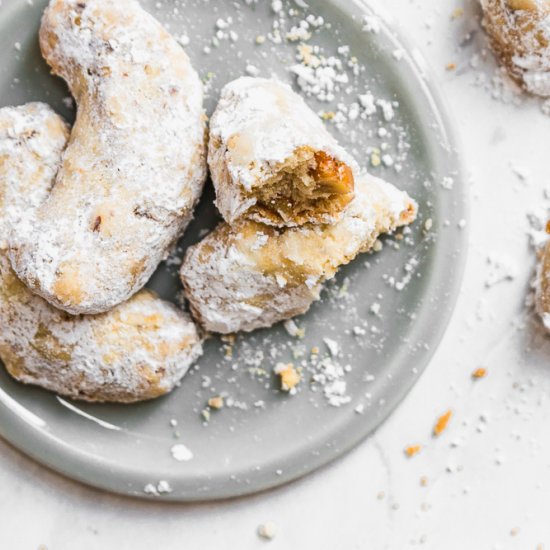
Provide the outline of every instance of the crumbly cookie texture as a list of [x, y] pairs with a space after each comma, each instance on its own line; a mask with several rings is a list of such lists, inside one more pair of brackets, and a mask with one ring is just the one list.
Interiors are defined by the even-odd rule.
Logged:
[[44, 13], [40, 30], [40, 44], [43, 55], [55, 73], [66, 80], [78, 106], [77, 116], [54, 188], [46, 201], [31, 215], [23, 217], [11, 239], [10, 259], [15, 270], [28, 287], [54, 305], [72, 314], [104, 312], [127, 299], [143, 286], [190, 221], [206, 177], [205, 119], [202, 104], [202, 85], [185, 52], [154, 18], [145, 12], [135, 0], [52, 0]]
[[224, 86], [217, 108], [211, 118], [208, 160], [216, 193], [216, 204], [226, 222], [233, 224], [240, 216], [274, 226], [297, 226], [306, 223], [335, 223], [354, 196], [354, 182], [357, 166], [355, 162], [329, 133], [320, 119], [290, 87], [278, 81], [262, 78], [242, 77]]
[[483, 24], [490, 38], [492, 48], [508, 71], [511, 77], [530, 93], [545, 97], [550, 96], [550, 0], [480, 0], [484, 15]]
[[339, 267], [350, 262], [360, 253], [371, 249], [380, 234], [390, 232], [401, 226], [411, 223], [416, 218], [417, 204], [404, 192], [400, 191], [390, 184], [371, 176], [362, 176], [356, 180], [356, 194], [340, 221], [333, 225], [309, 225], [298, 228], [279, 229], [246, 219], [232, 226], [224, 222], [199, 243], [188, 250], [180, 273], [193, 313], [207, 331], [223, 333], [252, 330], [270, 326], [277, 322], [305, 312], [318, 297], [323, 283], [334, 276]]
[[[545, 241], [541, 243], [537, 250], [538, 260], [534, 284], [535, 292], [535, 307], [537, 312], [541, 318], [546, 329], [550, 331], [550, 239], [548, 236]], [[550, 221], [549, 226], [550, 229]]]
[[145, 289], [107, 313], [91, 316], [73, 316], [55, 308], [33, 293], [17, 278], [7, 258], [5, 237], [11, 227], [19, 218], [40, 205], [49, 195], [68, 137], [68, 130], [64, 122], [47, 105], [34, 103], [21, 107], [0, 109], [0, 327], [0, 357], [9, 373], [19, 381], [40, 386], [66, 396], [87, 401], [132, 402], [154, 398], [170, 391], [176, 385], [192, 363], [202, 353], [201, 340], [194, 324], [187, 315]]

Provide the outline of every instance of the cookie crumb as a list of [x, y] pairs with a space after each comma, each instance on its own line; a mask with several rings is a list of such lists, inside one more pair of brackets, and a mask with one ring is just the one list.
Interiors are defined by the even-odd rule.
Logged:
[[418, 444], [414, 444], [414, 445], [407, 446], [404, 450], [405, 455], [409, 458], [411, 458], [416, 455], [421, 451], [422, 447], [422, 446]]
[[222, 396], [217, 396], [210, 398], [208, 401], [208, 406], [213, 409], [219, 410], [219, 409], [223, 408], [224, 404], [224, 401]]
[[273, 371], [280, 377], [281, 389], [292, 394], [296, 391], [295, 389], [301, 380], [300, 374], [294, 367], [293, 363], [278, 363]]
[[472, 372], [472, 378], [475, 379], [479, 379], [483, 378], [487, 375], [487, 371], [485, 368], [481, 367], [479, 368], [478, 368]]
[[433, 435], [436, 437], [440, 436], [446, 429], [452, 415], [452, 411], [448, 410], [442, 415], [438, 419], [433, 429]]

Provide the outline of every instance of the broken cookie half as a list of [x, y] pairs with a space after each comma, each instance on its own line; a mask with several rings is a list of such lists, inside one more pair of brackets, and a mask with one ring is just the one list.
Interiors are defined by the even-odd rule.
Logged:
[[337, 222], [347, 205], [353, 200], [355, 177], [357, 166], [353, 159], [329, 133], [320, 119], [290, 87], [276, 80], [260, 78], [242, 77], [226, 85], [210, 122], [210, 139], [208, 160], [216, 193], [216, 203], [225, 221], [232, 224], [242, 217], [276, 227], [297, 226], [307, 223], [324, 224]]

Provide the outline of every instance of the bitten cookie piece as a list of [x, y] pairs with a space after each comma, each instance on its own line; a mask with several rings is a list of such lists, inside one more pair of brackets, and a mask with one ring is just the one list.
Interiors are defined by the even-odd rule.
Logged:
[[78, 106], [77, 116], [54, 188], [45, 202], [33, 214], [22, 219], [10, 243], [12, 267], [29, 288], [57, 307], [73, 314], [104, 312], [127, 299], [143, 286], [190, 221], [193, 209], [200, 195], [206, 175], [205, 119], [202, 106], [202, 85], [185, 52], [154, 18], [145, 12], [135, 0], [52, 0], [44, 14], [40, 30], [40, 43], [43, 55], [55, 73], [66, 80]]
[[305, 312], [318, 297], [323, 283], [334, 276], [339, 267], [350, 262], [360, 253], [371, 249], [380, 234], [390, 232], [413, 221], [417, 210], [416, 203], [404, 192], [398, 190], [390, 184], [371, 176], [364, 176], [356, 180], [356, 195], [339, 222], [333, 225], [310, 225], [282, 230], [252, 221], [243, 221], [233, 226], [223, 223], [199, 243], [188, 250], [181, 271], [182, 280], [193, 312], [197, 320], [209, 331], [223, 333], [252, 330], [270, 326], [277, 322]]
[[223, 87], [220, 100], [210, 122], [210, 138], [208, 160], [216, 193], [216, 203], [225, 221], [231, 224], [241, 217], [279, 227], [301, 225], [305, 223], [334, 223], [339, 219], [344, 209], [354, 197], [354, 175], [356, 163], [333, 138], [320, 119], [290, 87], [278, 81], [260, 78], [242, 77]]
[[480, 0], [484, 14], [483, 24], [489, 36], [492, 48], [513, 79], [530, 93], [546, 97], [550, 95], [550, 0]]
[[19, 218], [40, 205], [49, 195], [68, 137], [68, 127], [47, 105], [34, 103], [21, 107], [0, 109], [0, 357], [9, 373], [20, 382], [37, 385], [65, 396], [88, 401], [133, 402], [154, 398], [171, 391], [202, 352], [201, 340], [194, 324], [188, 316], [144, 289], [128, 301], [107, 313], [94, 316], [72, 316], [51, 306], [44, 300], [29, 291], [12, 270], [6, 254], [6, 233]]

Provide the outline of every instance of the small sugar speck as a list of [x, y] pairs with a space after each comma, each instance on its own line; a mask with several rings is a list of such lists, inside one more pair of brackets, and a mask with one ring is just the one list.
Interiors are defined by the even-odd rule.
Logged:
[[271, 522], [267, 522], [258, 526], [258, 531], [257, 529], [258, 534], [261, 538], [269, 540], [273, 539], [276, 535], [276, 529], [275, 525]]

